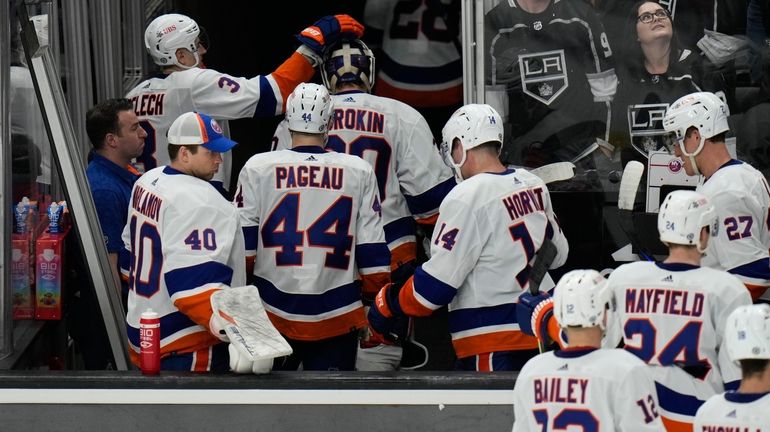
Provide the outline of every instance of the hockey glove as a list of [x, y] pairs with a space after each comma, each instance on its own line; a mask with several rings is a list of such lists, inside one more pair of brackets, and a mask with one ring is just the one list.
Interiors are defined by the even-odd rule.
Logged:
[[386, 339], [396, 342], [406, 337], [408, 330], [408, 318], [403, 313], [398, 302], [398, 293], [401, 287], [393, 284], [388, 284], [382, 288], [376, 297], [373, 305], [369, 308], [368, 317], [369, 325], [371, 330], [381, 335]]
[[537, 337], [545, 345], [549, 345], [552, 341], [548, 332], [548, 325], [550, 320], [553, 315], [553, 301], [551, 296], [546, 293], [541, 293], [536, 296], [534, 296], [528, 292], [524, 292], [519, 297], [516, 309], [517, 318], [521, 331], [529, 335]]
[[331, 16], [325, 16], [300, 32], [296, 37], [301, 43], [309, 48], [318, 56], [322, 56], [325, 47], [332, 45], [338, 41], [343, 34], [349, 35], [359, 39], [364, 34], [364, 26], [348, 15], [344, 14]]

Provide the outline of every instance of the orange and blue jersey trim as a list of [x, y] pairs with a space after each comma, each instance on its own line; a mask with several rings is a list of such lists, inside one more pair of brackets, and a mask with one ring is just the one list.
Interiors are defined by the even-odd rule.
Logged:
[[763, 258], [753, 262], [737, 267], [728, 270], [728, 272], [739, 278], [744, 284], [749, 291], [753, 301], [756, 302], [770, 287], [770, 258]]
[[[260, 99], [255, 114], [258, 112], [265, 115], [274, 116], [279, 114], [285, 110], [286, 100], [295, 87], [301, 83], [310, 81], [315, 73], [315, 69], [304, 56], [295, 51], [291, 56], [274, 71], [270, 75], [276, 84], [278, 89], [277, 93], [273, 91], [272, 87], [265, 79], [265, 83], [260, 82]], [[276, 96], [280, 96], [282, 109], [279, 111], [276, 106], [277, 101]], [[269, 87], [270, 91], [265, 91], [265, 85]], [[272, 105], [272, 114], [270, 111], [270, 105]], [[273, 96], [265, 98], [268, 94]], [[266, 101], [263, 105], [263, 97]]]
[[318, 340], [347, 333], [354, 329], [362, 328], [366, 323], [361, 300], [361, 283], [357, 281], [331, 289], [321, 293], [307, 294], [301, 294], [289, 293], [282, 291], [271, 282], [261, 277], [255, 276], [255, 283], [259, 290], [261, 298], [274, 325], [284, 336], [299, 340]]

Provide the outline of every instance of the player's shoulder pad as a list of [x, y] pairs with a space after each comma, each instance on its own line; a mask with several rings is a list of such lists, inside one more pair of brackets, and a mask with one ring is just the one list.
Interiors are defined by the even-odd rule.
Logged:
[[329, 152], [326, 153], [327, 157], [333, 161], [343, 164], [348, 167], [366, 172], [374, 173], [373, 168], [371, 164], [360, 157], [344, 153]]
[[602, 356], [606, 358], [608, 363], [623, 371], [629, 371], [639, 367], [647, 367], [646, 363], [633, 354], [626, 350], [621, 348], [613, 348], [611, 349], [602, 349], [596, 352], [601, 352]]

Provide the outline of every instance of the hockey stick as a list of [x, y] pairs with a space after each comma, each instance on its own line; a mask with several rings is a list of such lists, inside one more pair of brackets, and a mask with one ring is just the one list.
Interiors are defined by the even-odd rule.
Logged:
[[529, 170], [531, 173], [541, 178], [545, 184], [548, 184], [557, 181], [561, 181], [571, 179], [574, 175], [575, 164], [569, 162], [557, 162]]
[[[550, 239], [545, 238], [541, 246], [535, 255], [534, 262], [530, 268], [529, 279], [529, 291], [532, 296], [538, 296], [540, 293], [540, 285], [548, 269], [556, 257], [557, 253], [557, 248]], [[542, 341], [538, 338], [537, 342], [539, 352], [542, 353], [546, 351]]]
[[642, 258], [649, 261], [653, 260], [652, 255], [642, 247], [636, 232], [632, 216], [636, 193], [644, 171], [644, 167], [642, 163], [637, 161], [629, 161], [626, 165], [623, 172], [619, 189], [618, 202], [620, 227], [628, 237], [633, 247], [635, 247]]

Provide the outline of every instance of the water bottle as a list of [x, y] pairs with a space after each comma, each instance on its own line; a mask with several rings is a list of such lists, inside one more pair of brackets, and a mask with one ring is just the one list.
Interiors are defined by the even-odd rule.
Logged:
[[140, 368], [143, 374], [148, 375], [157, 375], [160, 370], [160, 320], [159, 315], [150, 308], [141, 314], [140, 323]]

